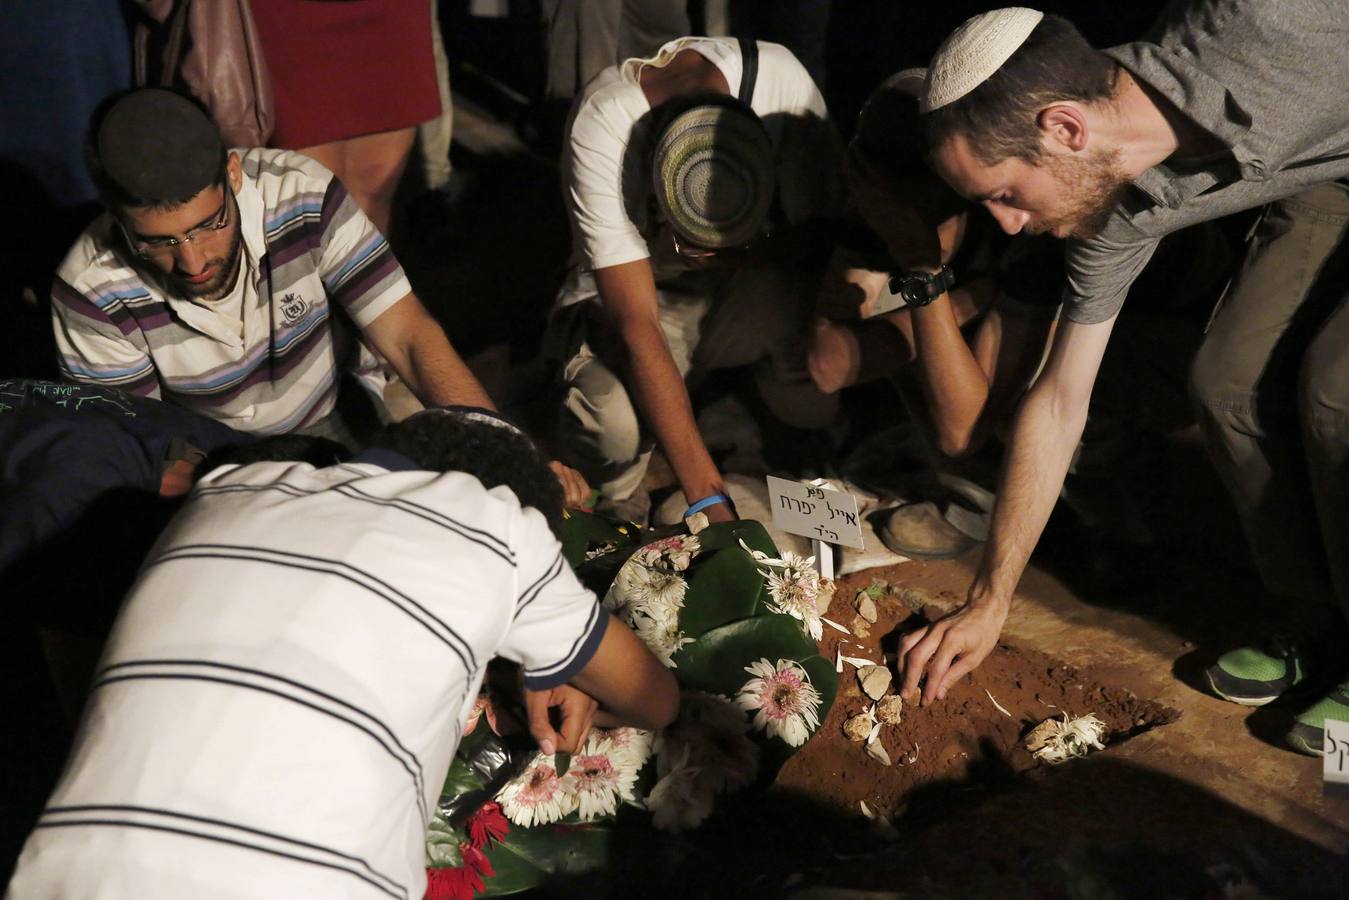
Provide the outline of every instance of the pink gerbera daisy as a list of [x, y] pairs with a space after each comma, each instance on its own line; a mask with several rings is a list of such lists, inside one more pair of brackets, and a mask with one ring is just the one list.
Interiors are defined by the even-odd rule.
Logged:
[[575, 795], [563, 787], [556, 770], [554, 755], [536, 754], [526, 769], [503, 787], [496, 798], [507, 818], [513, 823], [526, 827], [554, 822], [564, 817], [575, 809]]
[[633, 800], [632, 788], [636, 777], [636, 768], [624, 765], [625, 759], [609, 741], [592, 737], [578, 754], [573, 756], [566, 775], [561, 779], [561, 788], [575, 795], [580, 820], [588, 821], [602, 815], [611, 815], [616, 812], [618, 799]]
[[819, 693], [810, 682], [808, 673], [795, 660], [779, 659], [775, 665], [767, 659], [761, 659], [744, 669], [754, 677], [743, 684], [735, 700], [740, 708], [754, 713], [753, 727], [767, 730], [767, 735], [779, 737], [791, 746], [801, 746], [819, 725], [818, 711], [821, 701]]

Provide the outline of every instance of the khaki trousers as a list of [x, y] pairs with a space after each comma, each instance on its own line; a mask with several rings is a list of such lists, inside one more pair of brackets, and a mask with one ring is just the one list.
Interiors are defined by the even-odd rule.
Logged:
[[1269, 207], [1255, 231], [1242, 271], [1217, 311], [1191, 372], [1191, 386], [1212, 460], [1235, 505], [1264, 585], [1275, 597], [1321, 605], [1337, 603], [1349, 615], [1349, 302], [1349, 184], [1339, 182], [1317, 186]]
[[[689, 384], [711, 371], [750, 365], [762, 399], [774, 416], [797, 428], [820, 428], [832, 420], [837, 409], [836, 397], [819, 393], [805, 367], [805, 343], [819, 275], [780, 267], [758, 267], [724, 271], [692, 272], [657, 282], [659, 320], [676, 366]], [[558, 428], [562, 459], [582, 472], [607, 500], [625, 500], [640, 486], [655, 442], [641, 421], [626, 386], [597, 348], [612, 346], [615, 337], [595, 333], [606, 328], [591, 275], [579, 272], [564, 292], [564, 305], [554, 317], [552, 332], [573, 334], [570, 356], [564, 356], [562, 375], [565, 398]]]

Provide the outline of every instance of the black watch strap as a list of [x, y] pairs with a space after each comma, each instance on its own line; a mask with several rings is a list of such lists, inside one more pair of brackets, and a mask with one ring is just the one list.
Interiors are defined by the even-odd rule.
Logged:
[[917, 307], [926, 306], [951, 288], [955, 282], [955, 273], [950, 267], [943, 265], [937, 273], [917, 272], [901, 272], [892, 276], [889, 283], [891, 292], [902, 297], [907, 307]]

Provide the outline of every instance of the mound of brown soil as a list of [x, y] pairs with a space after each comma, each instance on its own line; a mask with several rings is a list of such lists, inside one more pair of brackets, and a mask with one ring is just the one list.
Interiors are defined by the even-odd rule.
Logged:
[[[889, 767], [868, 755], [864, 743], [851, 741], [843, 734], [843, 723], [872, 704], [859, 687], [856, 668], [845, 662], [837, 700], [818, 734], [781, 770], [775, 789], [797, 791], [843, 811], [859, 813], [862, 800], [873, 813], [887, 818], [903, 812], [910, 793], [935, 784], [961, 788], [999, 782], [1046, 766], [1023, 748], [1023, 735], [1048, 717], [1095, 715], [1109, 726], [1108, 747], [1140, 732], [1176, 719], [1178, 712], [1093, 679], [1089, 673], [1035, 651], [999, 644], [981, 666], [950, 689], [945, 700], [925, 707], [906, 702], [899, 725], [882, 725], [879, 737], [893, 763]], [[820, 643], [822, 656], [834, 660], [837, 653], [892, 665], [899, 635], [938, 615], [936, 609], [913, 610], [917, 595], [897, 585], [876, 603], [878, 615], [866, 638], [827, 627]], [[850, 626], [858, 616], [854, 601], [857, 591], [873, 583], [873, 573], [861, 573], [841, 580], [826, 618]], [[891, 690], [898, 690], [897, 675]]]

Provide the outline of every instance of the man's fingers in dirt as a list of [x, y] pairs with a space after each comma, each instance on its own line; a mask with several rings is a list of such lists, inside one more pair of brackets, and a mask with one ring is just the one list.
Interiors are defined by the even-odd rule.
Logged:
[[936, 692], [936, 699], [944, 700], [949, 689], [953, 686], [962, 678], [974, 670], [982, 661], [982, 656], [966, 650], [949, 669], [938, 684]]
[[932, 626], [926, 626], [902, 637], [898, 657], [898, 664], [902, 679], [900, 694], [910, 700], [917, 694], [923, 671], [929, 658], [935, 650], [937, 642], [932, 640]]
[[962, 643], [953, 631], [948, 629], [943, 636], [941, 643], [927, 667], [927, 676], [922, 703], [927, 706], [940, 698], [938, 689], [947, 675], [953, 662], [962, 649]]

